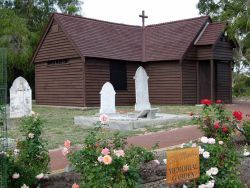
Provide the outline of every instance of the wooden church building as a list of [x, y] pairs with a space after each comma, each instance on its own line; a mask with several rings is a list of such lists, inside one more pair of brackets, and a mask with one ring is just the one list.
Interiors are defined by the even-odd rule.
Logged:
[[35, 65], [35, 97], [38, 104], [66, 106], [99, 106], [100, 100], [100, 91], [104, 83], [108, 81], [112, 83], [116, 91], [116, 105], [135, 105], [135, 82], [133, 78], [138, 67], [143, 65], [149, 77], [149, 94], [151, 104], [196, 104], [202, 99], [206, 98], [215, 100], [220, 99], [227, 103], [231, 103], [232, 99], [232, 51], [235, 46], [225, 35], [226, 23], [212, 23], [211, 19], [206, 16], [160, 24], [150, 25], [144, 27], [113, 23], [86, 18], [55, 13], [52, 17], [34, 54], [32, 61]]

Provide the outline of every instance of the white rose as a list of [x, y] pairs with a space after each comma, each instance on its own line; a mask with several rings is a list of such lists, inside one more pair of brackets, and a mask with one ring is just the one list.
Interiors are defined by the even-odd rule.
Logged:
[[210, 177], [211, 177], [212, 173], [211, 169], [210, 168], [207, 172], [206, 170], [206, 175]]
[[14, 154], [15, 156], [19, 154], [20, 150], [18, 149], [14, 149]]
[[203, 151], [203, 156], [206, 160], [207, 159], [210, 157], [210, 153], [206, 151], [204, 153]]
[[206, 183], [206, 187], [209, 188], [213, 188], [214, 186], [214, 182], [212, 181], [210, 181]]
[[212, 174], [213, 175], [217, 175], [219, 170], [218, 169], [217, 167], [212, 167], [210, 170]]
[[34, 137], [34, 133], [29, 133], [28, 136], [29, 138], [33, 139]]
[[97, 160], [98, 160], [98, 162], [102, 163], [103, 161], [103, 157], [101, 156], [99, 156]]
[[249, 156], [250, 154], [250, 152], [246, 149], [244, 149], [243, 155], [245, 156]]
[[23, 188], [28, 188], [30, 187], [25, 184], [24, 184], [20, 187]]
[[219, 143], [218, 141], [219, 145], [223, 145], [223, 141], [219, 141]]
[[36, 177], [36, 179], [41, 179], [45, 176], [44, 175], [42, 172], [40, 175], [39, 173]]
[[199, 146], [199, 154], [203, 154], [203, 153], [205, 150], [200, 147], [202, 146]]
[[215, 144], [215, 139], [213, 138], [209, 138], [208, 141], [209, 144]]
[[20, 176], [20, 174], [18, 173], [14, 173], [12, 176], [13, 179], [18, 179]]
[[33, 116], [35, 116], [37, 114], [33, 111], [31, 111], [30, 115]]
[[201, 137], [201, 139], [200, 139], [202, 143], [208, 143], [208, 138], [206, 137]]
[[204, 184], [202, 184], [197, 187], [199, 188], [206, 188], [208, 187]]

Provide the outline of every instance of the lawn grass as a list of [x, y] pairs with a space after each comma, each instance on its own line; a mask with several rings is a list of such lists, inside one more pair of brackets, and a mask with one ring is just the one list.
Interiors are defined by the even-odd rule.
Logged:
[[[33, 111], [39, 114], [44, 121], [44, 131], [42, 136], [48, 143], [47, 148], [52, 149], [57, 148], [63, 145], [64, 140], [68, 139], [73, 141], [73, 144], [82, 144], [89, 129], [85, 129], [81, 127], [74, 125], [73, 120], [74, 116], [81, 115], [85, 116], [94, 115], [98, 113], [98, 109], [90, 109], [86, 110], [74, 109], [70, 109], [50, 107], [45, 107], [41, 106], [33, 105]], [[146, 128], [133, 131], [120, 131], [122, 136], [131, 136], [140, 134], [144, 134], [150, 132], [155, 132], [163, 130], [167, 130], [172, 128], [176, 128], [192, 124], [192, 121], [181, 121], [179, 122], [172, 123], [165, 125], [156, 125], [153, 127], [146, 127]], [[189, 106], [157, 106], [161, 112], [173, 114], [188, 114], [191, 112], [197, 113], [201, 111], [201, 107]], [[8, 134], [10, 138], [22, 139], [22, 136], [18, 129], [19, 122], [20, 120], [15, 119], [9, 121], [8, 130]], [[117, 107], [117, 112], [123, 113], [133, 111], [133, 107], [125, 106], [127, 107]], [[107, 131], [107, 134], [111, 135], [113, 131]]]

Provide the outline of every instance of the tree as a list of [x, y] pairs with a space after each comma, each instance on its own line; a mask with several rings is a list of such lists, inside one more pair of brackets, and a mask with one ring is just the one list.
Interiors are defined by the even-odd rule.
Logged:
[[51, 14], [54, 12], [58, 12], [70, 14], [75, 15], [80, 13], [81, 0], [0, 0], [0, 46], [8, 48], [8, 84], [12, 83], [13, 79], [18, 76], [24, 76], [33, 86], [34, 78], [34, 69], [30, 62], [32, 55], [38, 44], [40, 38], [44, 29], [47, 24]]
[[226, 21], [229, 23], [226, 32], [229, 38], [237, 42], [238, 48], [234, 52], [234, 69], [235, 73], [233, 79], [234, 84], [238, 83], [241, 77], [241, 73], [244, 72], [250, 75], [249, 69], [250, 65], [250, 0], [200, 0], [197, 6], [201, 15], [208, 15], [215, 21]]
[[27, 61], [30, 57], [32, 54], [32, 50], [30, 42], [32, 37], [32, 33], [28, 30], [26, 20], [16, 15], [14, 11], [10, 9], [0, 9], [0, 23], [1, 27], [0, 32], [0, 46], [5, 47], [9, 50], [7, 55], [8, 59], [8, 77], [12, 79], [16, 71], [21, 70], [27, 70], [31, 68], [27, 62]]
[[199, 0], [199, 2], [197, 6], [201, 15], [209, 15], [213, 20], [218, 21], [227, 21], [229, 24], [227, 28], [227, 33], [230, 38], [237, 41], [239, 45], [239, 52], [235, 54], [235, 56], [239, 62], [240, 61], [246, 64], [249, 62], [250, 58], [250, 5], [250, 1], [244, 0]]

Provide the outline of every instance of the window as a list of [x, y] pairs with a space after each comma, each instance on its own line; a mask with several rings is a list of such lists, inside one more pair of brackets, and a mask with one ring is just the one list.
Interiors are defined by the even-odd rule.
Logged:
[[52, 60], [47, 62], [48, 65], [55, 65], [60, 64], [64, 64], [68, 63], [68, 59], [60, 59], [58, 60]]
[[110, 81], [114, 87], [115, 90], [127, 90], [127, 78], [126, 63], [112, 62], [110, 64]]

